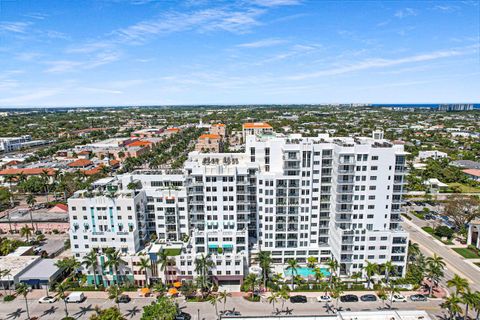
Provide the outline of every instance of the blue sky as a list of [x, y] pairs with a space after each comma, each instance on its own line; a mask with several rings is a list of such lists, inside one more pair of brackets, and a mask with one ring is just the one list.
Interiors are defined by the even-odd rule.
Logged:
[[11, 0], [0, 2], [0, 106], [69, 106], [114, 105], [299, 103], [402, 103], [479, 102], [480, 92], [480, 1], [378, 1], [256, 0], [221, 1], [125, 0], [85, 1]]

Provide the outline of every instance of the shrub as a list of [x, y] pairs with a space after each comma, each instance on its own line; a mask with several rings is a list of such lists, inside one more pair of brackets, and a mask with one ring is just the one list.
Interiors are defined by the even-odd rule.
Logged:
[[450, 228], [446, 226], [440, 226], [436, 228], [434, 232], [438, 237], [445, 237], [449, 239], [451, 239], [454, 233], [454, 231]]
[[54, 234], [59, 234], [59, 230], [57, 229], [53, 229], [52, 232]]
[[260, 296], [258, 295], [248, 295], [244, 296], [244, 298], [245, 299], [251, 302], [260, 302]]
[[6, 295], [3, 300], [5, 302], [13, 301], [16, 297], [13, 295]]

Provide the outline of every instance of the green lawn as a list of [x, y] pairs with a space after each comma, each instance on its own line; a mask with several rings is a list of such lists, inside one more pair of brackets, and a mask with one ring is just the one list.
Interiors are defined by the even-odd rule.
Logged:
[[177, 256], [181, 254], [181, 249], [177, 248], [166, 248], [165, 251], [166, 255], [169, 256]]
[[477, 188], [466, 185], [459, 183], [449, 183], [449, 188], [454, 188], [452, 187], [458, 186], [460, 189], [462, 193], [478, 193], [480, 192], [480, 188]]
[[443, 240], [438, 236], [434, 233], [434, 229], [433, 228], [428, 226], [426, 226], [422, 227], [422, 231], [423, 230], [437, 239], [443, 243], [447, 245], [451, 245], [454, 243], [451, 240], [447, 239], [448, 240]]
[[462, 256], [467, 259], [480, 259], [480, 255], [478, 254], [474, 251], [468, 248], [452, 248], [453, 250]]

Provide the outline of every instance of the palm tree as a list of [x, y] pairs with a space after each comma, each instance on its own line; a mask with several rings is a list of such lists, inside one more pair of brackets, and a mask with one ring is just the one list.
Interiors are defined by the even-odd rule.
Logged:
[[452, 288], [450, 287], [455, 287], [455, 292], [457, 295], [464, 292], [469, 286], [468, 280], [459, 276], [458, 274], [454, 274], [454, 277], [451, 279], [447, 281], [447, 287]]
[[281, 308], [283, 312], [284, 306], [285, 301], [289, 299], [289, 297], [290, 297], [286, 286], [285, 286], [277, 293], [278, 297], [282, 300], [282, 306]]
[[336, 307], [338, 310], [338, 301], [341, 295], [343, 294], [344, 290], [343, 286], [339, 278], [338, 277], [334, 277], [331, 286], [331, 297], [336, 300]]
[[272, 308], [272, 314], [276, 313], [275, 312], [275, 303], [278, 302], [278, 297], [276, 293], [272, 292], [270, 296], [266, 298], [268, 303], [273, 305]]
[[457, 314], [461, 314], [462, 313], [462, 309], [460, 305], [462, 303], [462, 299], [455, 294], [452, 294], [452, 295], [446, 298], [444, 302], [440, 305], [443, 309], [447, 309], [450, 315], [450, 319], [456, 319]]
[[260, 251], [258, 255], [259, 263], [260, 266], [262, 270], [262, 277], [264, 290], [266, 290], [267, 286], [267, 281], [270, 271], [272, 259], [271, 257], [271, 253], [267, 251]]
[[476, 318], [474, 319], [479, 320], [480, 316], [480, 292], [478, 291], [477, 291], [474, 293], [475, 297], [473, 301], [472, 308], [477, 312], [476, 317]]
[[29, 241], [29, 237], [33, 235], [32, 234], [33, 229], [26, 225], [20, 229], [20, 234], [22, 237], [26, 237], [26, 241], [28, 242]]
[[417, 259], [416, 258], [420, 253], [420, 249], [418, 243], [415, 243], [411, 241], [409, 241], [408, 252], [408, 258], [407, 258], [409, 262], [413, 262]]
[[395, 283], [392, 282], [391, 284], [387, 289], [390, 293], [390, 307], [392, 306], [393, 302], [393, 297], [395, 294], [399, 294], [400, 292], [399, 288], [397, 287]]
[[293, 259], [289, 259], [287, 263], [288, 264], [287, 269], [288, 270], [290, 270], [291, 279], [292, 289], [294, 288], [294, 281], [295, 275], [298, 275], [298, 270], [299, 266], [297, 261]]
[[217, 295], [213, 295], [209, 298], [209, 302], [215, 307], [215, 313], [218, 320], [219, 315], [218, 312], [218, 302], [220, 302], [219, 296]]
[[307, 258], [307, 266], [312, 269], [314, 269], [318, 260], [316, 257], [311, 256]]
[[108, 288], [109, 299], [112, 299], [117, 305], [118, 310], [120, 310], [120, 303], [119, 298], [122, 292], [118, 284], [114, 285], [113, 285]]
[[390, 281], [390, 275], [394, 269], [394, 266], [392, 262], [390, 261], [388, 261], [381, 265], [381, 268], [385, 275], [385, 279], [387, 284], [388, 285]]
[[46, 198], [48, 204], [49, 201], [49, 188], [50, 174], [48, 170], [47, 169], [43, 169], [41, 174], [42, 182], [43, 182], [46, 194]]
[[354, 272], [351, 276], [351, 277], [355, 282], [355, 284], [357, 284], [359, 279], [363, 278], [362, 277], [362, 273], [360, 272]]
[[76, 271], [81, 265], [81, 263], [74, 258], [76, 257], [72, 257], [68, 258], [65, 258], [56, 262], [55, 265], [56, 266], [61, 269], [64, 269], [69, 276], [73, 276]]
[[168, 280], [167, 277], [167, 268], [169, 263], [169, 259], [170, 259], [165, 250], [163, 250], [163, 249], [159, 251], [157, 255], [157, 263], [160, 267], [160, 271], [163, 271], [164, 273], [164, 281], [166, 285]]
[[37, 201], [34, 195], [30, 193], [27, 197], [26, 202], [28, 204], [30, 208], [29, 212], [32, 228], [34, 231], [34, 226], [32, 212], [35, 205]]
[[427, 276], [431, 281], [431, 285], [429, 289], [429, 295], [432, 296], [433, 292], [433, 288], [437, 286], [440, 280], [444, 275], [443, 271], [445, 266], [445, 261], [444, 263], [443, 258], [435, 254], [431, 257], [426, 258], [426, 272]]
[[61, 299], [63, 300], [64, 304], [65, 311], [66, 317], [69, 317], [68, 309], [68, 305], [66, 301], [66, 291], [68, 290], [69, 286], [68, 287], [68, 282], [64, 281], [66, 282], [59, 283], [56, 287], [56, 291], [57, 291], [60, 298]]
[[97, 274], [98, 264], [97, 253], [96, 251], [92, 249], [83, 259], [82, 263], [87, 269], [91, 268], [93, 272], [95, 289], [99, 288], [98, 287], [97, 280]]
[[121, 259], [120, 252], [118, 251], [110, 251], [108, 252], [107, 253], [107, 259], [108, 259], [105, 265], [112, 268], [114, 272], [115, 278], [116, 276], [116, 281], [113, 282], [115, 283], [121, 284], [121, 276], [119, 271], [120, 267], [123, 263], [123, 260]]
[[247, 275], [247, 276], [244, 280], [244, 286], [248, 288], [249, 288], [253, 295], [255, 292], [255, 290], [258, 284], [259, 284], [259, 280], [255, 274], [251, 273]]
[[[5, 270], [0, 270], [0, 278], [6, 277], [6, 276], [10, 274], [11, 270], [9, 269], [3, 269]], [[2, 281], [2, 284], [5, 295], [7, 295], [6, 286], [5, 288], [5, 283], [6, 282]]]
[[29, 287], [24, 283], [19, 283], [17, 286], [16, 291], [17, 295], [21, 295], [24, 297], [26, 309], [27, 315], [27, 319], [30, 319], [27, 296], [29, 292]]
[[465, 303], [465, 319], [468, 319], [469, 308], [475, 305], [476, 301], [478, 298], [478, 292], [471, 292], [469, 288], [466, 288], [462, 293], [462, 301], [464, 305]]
[[225, 312], [225, 310], [227, 298], [231, 297], [231, 293], [229, 293], [225, 290], [218, 294], [219, 300], [220, 301], [223, 303], [223, 312]]
[[384, 309], [385, 307], [385, 302], [388, 298], [387, 292], [386, 292], [385, 288], [381, 287], [376, 293], [379, 299], [382, 300], [383, 304]]
[[332, 276], [336, 275], [339, 265], [337, 260], [334, 258], [329, 258], [326, 263], [327, 267], [328, 266], [330, 274], [330, 283], [331, 281]]
[[200, 274], [203, 280], [202, 291], [206, 292], [208, 288], [207, 284], [208, 280], [208, 276], [210, 269], [214, 266], [214, 262], [211, 260], [210, 255], [206, 255], [206, 257], [203, 253], [201, 256], [196, 258], [195, 261], [195, 273]]
[[313, 269], [315, 280], [316, 285], [318, 286], [321, 282], [324, 277], [324, 275], [321, 269], [317, 267]]
[[372, 278], [374, 275], [378, 273], [378, 264], [369, 262], [370, 261], [366, 261], [366, 265], [363, 268], [364, 271], [367, 278], [368, 283], [368, 287], [369, 289], [371, 288]]
[[145, 286], [147, 287], [149, 286], [148, 279], [148, 270], [151, 269], [151, 264], [149, 259], [147, 258], [141, 257], [140, 260], [139, 264], [140, 268], [140, 272], [144, 272], [145, 276]]

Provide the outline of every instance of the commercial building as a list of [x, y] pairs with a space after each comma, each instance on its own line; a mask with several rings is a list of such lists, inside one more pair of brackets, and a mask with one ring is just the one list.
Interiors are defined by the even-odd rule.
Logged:
[[222, 319], [259, 320], [277, 320], [281, 319], [302, 320], [431, 320], [431, 318], [427, 312], [422, 310], [384, 310], [380, 311], [339, 311], [333, 314], [315, 316], [301, 315], [297, 315], [267, 316], [261, 316], [257, 317], [253, 316], [222, 316]]
[[[154, 261], [161, 250], [174, 249], [173, 262], [165, 276], [154, 266], [151, 277], [170, 281], [190, 279], [196, 276], [194, 259], [209, 254], [214, 262], [211, 273], [220, 285], [237, 285], [241, 283], [251, 264], [260, 250], [271, 252], [274, 263], [281, 271], [289, 259], [296, 259], [304, 269], [308, 257], [315, 257], [321, 265], [332, 257], [339, 262], [339, 274], [346, 277], [361, 271], [366, 261], [380, 264], [392, 260], [397, 275], [405, 275], [408, 234], [400, 227], [406, 168], [403, 144], [394, 144], [384, 139], [380, 131], [372, 137], [332, 138], [325, 134], [313, 138], [267, 134], [247, 135], [245, 153], [207, 153], [191, 152], [182, 170], [145, 170], [97, 181], [93, 191], [79, 191], [69, 200], [72, 252], [80, 258], [93, 248], [101, 253], [110, 248], [120, 250], [128, 262], [125, 272], [135, 280], [137, 261], [141, 255]], [[159, 240], [150, 243], [151, 236]]]
[[18, 137], [0, 137], [0, 152], [9, 152], [29, 147], [33, 147], [48, 144], [50, 141], [42, 140], [32, 140], [31, 135], [25, 135]]
[[209, 133], [211, 134], [203, 134], [199, 137], [197, 142], [195, 146], [195, 150], [197, 151], [206, 152], [212, 152], [216, 153], [224, 151], [223, 150], [223, 143], [222, 138], [223, 137], [218, 134], [213, 134]]

